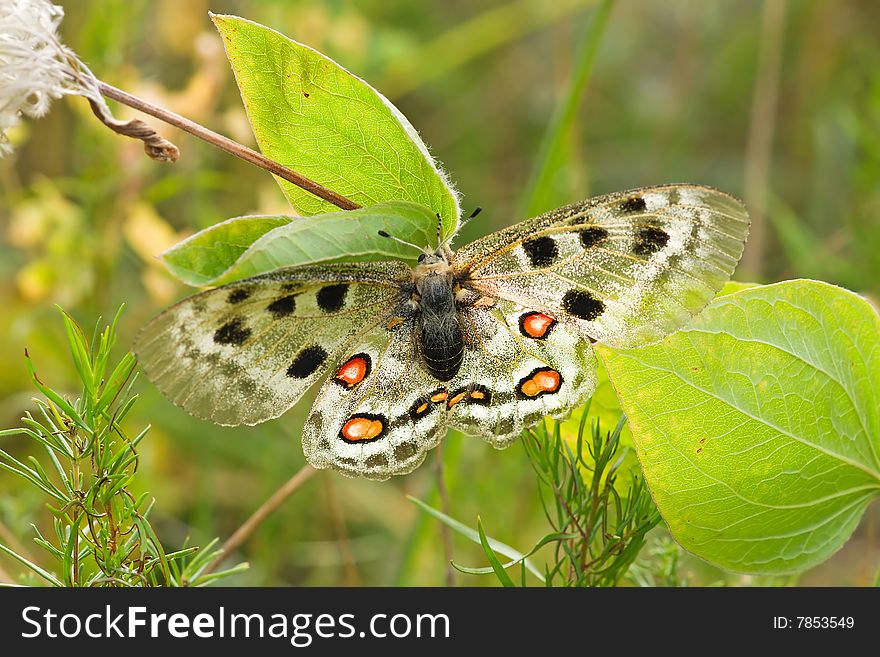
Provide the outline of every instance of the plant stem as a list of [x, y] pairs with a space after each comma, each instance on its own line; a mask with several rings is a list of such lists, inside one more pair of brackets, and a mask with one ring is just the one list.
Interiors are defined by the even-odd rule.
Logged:
[[744, 172], [744, 200], [751, 214], [751, 223], [748, 249], [744, 252], [740, 269], [747, 273], [746, 280], [756, 280], [761, 277], [764, 261], [764, 252], [766, 240], [766, 224], [768, 177], [771, 163], [773, 141], [776, 123], [780, 76], [786, 17], [786, 0], [767, 0], [763, 9], [758, 65], [753, 94]]
[[98, 87], [102, 95], [145, 113], [181, 129], [223, 150], [263, 169], [345, 210], [357, 209], [361, 206], [349, 199], [327, 188], [243, 145], [173, 112], [155, 105], [101, 81], [98, 81]]
[[282, 505], [284, 501], [296, 491], [318, 471], [310, 465], [306, 464], [251, 515], [220, 548], [220, 555], [205, 569], [204, 574], [212, 573], [251, 536], [258, 526], [270, 515]]
[[599, 45], [613, 5], [613, 0], [603, 0], [591, 17], [587, 31], [576, 58], [576, 65], [572, 75], [569, 88], [556, 110], [543, 139], [532, 175], [522, 196], [519, 215], [525, 217], [533, 216], [550, 209], [553, 204], [554, 183], [559, 172], [564, 167], [568, 139], [589, 83]]
[[337, 495], [333, 478], [324, 478], [327, 505], [339, 548], [343, 567], [344, 585], [350, 587], [360, 586], [362, 582], [349, 538], [343, 510]]
[[110, 112], [106, 105], [89, 98], [89, 103], [94, 114], [106, 126], [118, 134], [141, 140], [144, 145], [144, 149], [148, 156], [157, 161], [174, 163], [179, 157], [179, 150], [173, 143], [159, 135], [156, 131], [143, 121], [136, 119], [128, 121], [117, 120]]
[[[450, 505], [448, 491], [445, 483], [443, 461], [442, 442], [435, 450], [434, 458], [435, 458], [434, 466], [438, 492], [442, 511], [445, 515], [450, 516]], [[445, 582], [447, 587], [455, 587], [455, 572], [452, 565], [453, 557], [453, 549], [451, 529], [445, 524], [441, 524], [441, 534], [446, 565], [445, 576]]]

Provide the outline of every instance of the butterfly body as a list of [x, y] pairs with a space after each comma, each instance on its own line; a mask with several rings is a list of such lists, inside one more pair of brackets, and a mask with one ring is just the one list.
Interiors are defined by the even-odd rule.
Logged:
[[418, 329], [418, 350], [425, 366], [430, 374], [439, 381], [449, 381], [458, 371], [462, 363], [464, 352], [463, 336], [453, 288], [453, 272], [449, 262], [449, 252], [439, 248], [435, 253], [426, 253], [419, 256], [419, 263], [413, 271], [414, 289], [413, 302], [416, 308]]
[[398, 261], [314, 265], [284, 268], [189, 297], [150, 322], [134, 345], [145, 372], [171, 400], [194, 414], [224, 425], [255, 424], [281, 415], [318, 381], [324, 379], [302, 431], [303, 450], [312, 465], [379, 480], [414, 470], [450, 427], [484, 439], [497, 448], [508, 446], [525, 428], [545, 417], [563, 417], [589, 398], [596, 387], [594, 341], [625, 348], [656, 341], [683, 325], [709, 302], [733, 271], [742, 251], [749, 224], [746, 210], [736, 199], [710, 188], [692, 185], [664, 185], [597, 197], [515, 224], [452, 252], [445, 245], [423, 254], [415, 268]]

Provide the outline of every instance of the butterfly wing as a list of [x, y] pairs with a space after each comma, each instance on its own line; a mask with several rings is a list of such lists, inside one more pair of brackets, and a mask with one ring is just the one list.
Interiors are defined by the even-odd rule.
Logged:
[[414, 320], [403, 321], [389, 331], [386, 327], [377, 327], [351, 344], [321, 389], [303, 431], [303, 447], [308, 461], [317, 468], [331, 467], [346, 474], [381, 479], [413, 471], [452, 426], [468, 434], [480, 436], [499, 448], [508, 446], [524, 429], [546, 416], [562, 417], [589, 398], [596, 386], [596, 361], [589, 343], [576, 332], [543, 316], [542, 335], [537, 338], [521, 332], [520, 326], [541, 314], [504, 300], [492, 308], [470, 308], [462, 316], [466, 347], [462, 367], [452, 381], [440, 383], [415, 358]]
[[573, 328], [542, 313], [508, 301], [500, 301], [490, 309], [478, 307], [470, 308], [463, 313], [468, 348], [460, 371], [450, 384], [451, 426], [467, 434], [482, 437], [497, 448], [507, 447], [527, 427], [548, 416], [562, 419], [591, 396], [597, 386], [596, 359], [590, 343]]
[[401, 285], [410, 278], [411, 270], [404, 263], [378, 262], [285, 268], [194, 295], [163, 312], [141, 331], [133, 346], [145, 374], [171, 401], [197, 416], [222, 425], [256, 424], [278, 416], [294, 404], [339, 356], [347, 342], [376, 325], [384, 324], [400, 303]]
[[171, 400], [198, 416], [224, 425], [255, 424], [282, 414], [322, 375], [329, 372], [303, 429], [303, 450], [311, 464], [379, 480], [412, 471], [451, 426], [484, 438], [497, 447], [507, 446], [524, 428], [547, 416], [562, 417], [589, 398], [596, 386], [595, 359], [587, 337], [617, 345], [633, 345], [660, 339], [699, 311], [729, 277], [741, 253], [749, 226], [741, 203], [715, 190], [685, 184], [635, 190], [588, 200], [502, 230], [463, 248], [455, 257], [454, 273], [466, 346], [461, 369], [445, 384], [432, 377], [421, 363], [415, 338], [417, 316], [410, 302], [412, 271], [402, 263], [363, 263], [282, 269], [190, 297], [154, 319], [139, 336], [134, 347], [146, 374]]
[[351, 343], [320, 390], [303, 430], [303, 449], [308, 461], [317, 468], [332, 467], [347, 475], [382, 480], [412, 471], [423, 461], [428, 450], [436, 446], [446, 432], [447, 420], [440, 386], [415, 359], [414, 320], [410, 318], [375, 327]]
[[572, 322], [591, 338], [616, 346], [633, 346], [656, 341], [685, 324], [707, 304], [730, 277], [742, 253], [749, 225], [746, 209], [738, 200], [711, 188], [689, 185], [664, 185], [606, 195], [564, 207], [497, 232], [462, 248], [456, 255], [456, 270], [462, 285], [488, 297], [507, 299]]

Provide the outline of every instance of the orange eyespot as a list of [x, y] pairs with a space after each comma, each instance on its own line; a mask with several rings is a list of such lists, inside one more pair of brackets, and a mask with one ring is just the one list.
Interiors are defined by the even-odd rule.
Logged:
[[340, 432], [341, 437], [348, 442], [368, 442], [377, 439], [383, 435], [385, 431], [386, 425], [385, 419], [381, 416], [375, 415], [362, 415], [350, 418], [343, 426]]
[[422, 414], [428, 409], [429, 405], [427, 402], [424, 402], [418, 406], [416, 410], [416, 413], [420, 415]]
[[347, 389], [354, 387], [370, 374], [371, 368], [371, 358], [366, 354], [361, 353], [351, 357], [346, 363], [341, 366], [335, 377], [335, 382]]
[[547, 391], [554, 391], [559, 386], [560, 380], [560, 376], [558, 372], [554, 371], [545, 371], [535, 374], [532, 380], [538, 387], [540, 390]]
[[452, 408], [461, 401], [467, 396], [467, 391], [463, 391], [456, 394], [451, 398], [447, 401], [447, 406], [450, 410]]
[[556, 324], [556, 320], [549, 316], [539, 312], [529, 312], [520, 316], [519, 321], [520, 330], [523, 335], [535, 339], [543, 339], [547, 337], [552, 327]]
[[492, 397], [492, 393], [489, 388], [481, 385], [475, 385], [469, 389], [469, 403], [474, 403], [480, 405], [487, 406], [491, 405]]
[[518, 397], [533, 398], [546, 394], [551, 394], [557, 392], [560, 387], [562, 382], [562, 378], [559, 372], [550, 368], [538, 368], [521, 380], [517, 388]]
[[441, 390], [434, 393], [430, 398], [431, 402], [438, 403], [445, 401], [448, 397], [448, 392], [445, 390]]
[[488, 387], [476, 384], [473, 384], [467, 387], [457, 389], [451, 392], [447, 404], [447, 409], [451, 409], [459, 403], [472, 403], [488, 407], [491, 403], [492, 394]]

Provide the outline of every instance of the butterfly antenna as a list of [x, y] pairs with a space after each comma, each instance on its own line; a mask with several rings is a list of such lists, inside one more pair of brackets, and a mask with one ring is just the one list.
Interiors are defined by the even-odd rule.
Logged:
[[462, 221], [459, 228], [463, 227], [482, 212], [482, 208], [478, 206], [473, 210], [471, 214]]
[[391, 235], [383, 230], [378, 231], [378, 233], [381, 236], [413, 248], [423, 253], [425, 249], [416, 245], [412, 243]]
[[448, 246], [449, 242], [453, 239], [460, 229], [466, 225], [471, 220], [481, 213], [482, 209], [481, 207], [476, 207], [470, 215], [465, 218], [461, 221], [455, 234], [450, 235], [446, 240], [441, 243], [441, 246]]
[[[448, 236], [445, 240], [441, 241], [440, 237], [441, 233], [441, 224], [438, 222], [438, 238], [439, 248], [448, 247], [450, 242], [456, 235], [460, 229], [466, 225], [469, 221], [477, 216], [482, 211], [482, 207], [476, 207], [472, 213], [461, 221], [458, 226], [456, 232]], [[438, 216], [438, 221], [440, 218], [439, 213]]]

